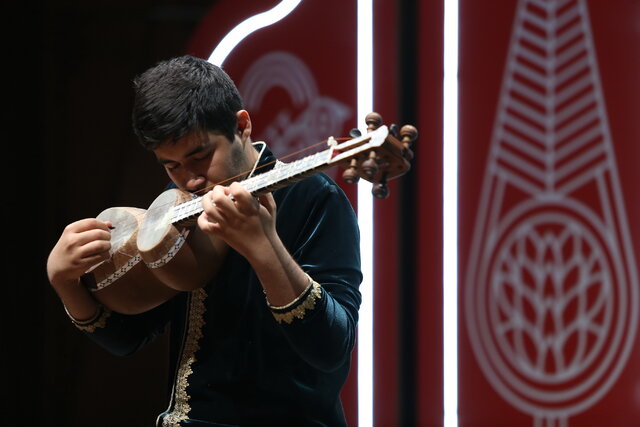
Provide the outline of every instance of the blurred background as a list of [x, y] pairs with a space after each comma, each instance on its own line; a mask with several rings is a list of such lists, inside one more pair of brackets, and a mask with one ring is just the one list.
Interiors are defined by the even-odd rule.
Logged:
[[[637, 338], [640, 236], [639, 153], [640, 2], [636, 0], [532, 0], [458, 1], [458, 51], [445, 50], [445, 0], [378, 0], [373, 3], [373, 104], [386, 124], [414, 124], [420, 132], [410, 173], [391, 183], [391, 197], [374, 202], [373, 380], [373, 424], [380, 426], [444, 426], [444, 407], [458, 404], [460, 426], [560, 426], [635, 425], [640, 416], [640, 345]], [[136, 140], [131, 129], [132, 79], [158, 61], [185, 54], [207, 58], [223, 37], [241, 21], [280, 3], [274, 0], [155, 0], [90, 2], [51, 0], [10, 7], [5, 16], [5, 108], [9, 133], [5, 137], [5, 183], [11, 190], [7, 207], [20, 206], [20, 221], [10, 220], [7, 262], [9, 297], [2, 327], [6, 372], [2, 401], [7, 426], [151, 426], [168, 404], [167, 336], [128, 358], [115, 358], [96, 346], [71, 325], [46, 279], [46, 258], [66, 224], [114, 206], [147, 207], [168, 182], [164, 172]], [[344, 136], [364, 120], [357, 112], [357, 2], [303, 0], [285, 20], [248, 36], [222, 64], [239, 87], [254, 121], [254, 140], [265, 139], [280, 157], [331, 136]], [[342, 394], [349, 425], [358, 425], [357, 349], [352, 373]], [[443, 78], [451, 78], [450, 58], [459, 66], [457, 92], [446, 89]], [[443, 188], [453, 176], [459, 184], [453, 206]], [[335, 170], [332, 174], [357, 207], [356, 193]], [[455, 147], [457, 163], [447, 163], [445, 147]], [[453, 300], [443, 290], [456, 290]], [[452, 101], [455, 114], [445, 112]], [[455, 259], [444, 248], [453, 246]]]

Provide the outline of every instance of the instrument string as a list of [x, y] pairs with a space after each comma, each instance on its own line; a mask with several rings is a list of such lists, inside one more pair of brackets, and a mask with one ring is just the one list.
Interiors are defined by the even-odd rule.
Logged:
[[[138, 229], [138, 221], [146, 215], [153, 215], [155, 211], [164, 211], [168, 208], [197, 200], [216, 186], [221, 185], [228, 185], [244, 177], [249, 178], [256, 172], [274, 165], [278, 160], [269, 161], [261, 165], [258, 164], [267, 145], [263, 142], [259, 141], [253, 144], [263, 144], [258, 156], [257, 161], [251, 169], [232, 176], [193, 192], [194, 199], [177, 204], [169, 202], [165, 204], [161, 204], [145, 210], [144, 209], [134, 208], [142, 212], [134, 212], [128, 211], [134, 220], [130, 226], [120, 226], [118, 231], [112, 229], [112, 235], [121, 236], [111, 243], [122, 241], [126, 243], [127, 237]], [[293, 157], [296, 157], [321, 145], [327, 145], [327, 139], [282, 156], [280, 160], [287, 160]], [[351, 139], [345, 137], [335, 138], [338, 142]]]
[[[205, 194], [216, 186], [221, 185], [227, 185], [245, 176], [248, 178], [255, 172], [273, 165], [278, 161], [277, 159], [258, 166], [259, 156], [258, 160], [251, 170], [244, 171], [236, 175], [232, 176], [192, 193], [201, 195]], [[326, 145], [327, 139], [288, 154], [281, 157], [280, 160], [285, 160], [300, 155], [300, 154], [313, 149], [321, 145]], [[336, 140], [346, 140], [349, 138], [340, 138]], [[262, 150], [263, 153], [266, 144]]]

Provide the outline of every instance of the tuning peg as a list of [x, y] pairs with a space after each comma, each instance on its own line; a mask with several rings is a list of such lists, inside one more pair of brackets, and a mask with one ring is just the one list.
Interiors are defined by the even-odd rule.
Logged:
[[367, 115], [365, 119], [368, 129], [369, 133], [377, 129], [381, 126], [382, 122], [382, 118], [381, 115], [375, 112], [372, 112]]
[[352, 128], [349, 133], [350, 137], [355, 138], [362, 136], [362, 134], [360, 130], [356, 128]]
[[398, 125], [396, 124], [392, 124], [389, 126], [389, 130], [390, 134], [396, 138], [400, 138], [398, 127]]
[[389, 189], [387, 183], [386, 177], [382, 177], [384, 178], [378, 183], [374, 184], [372, 191], [373, 196], [379, 199], [386, 199], [389, 195], [390, 194]]
[[403, 144], [404, 144], [408, 147], [417, 139], [418, 135], [418, 129], [411, 125], [404, 125], [400, 131], [400, 135], [402, 139]]
[[344, 171], [342, 176], [345, 181], [346, 182], [350, 184], [354, 184], [358, 182], [360, 177], [359, 176], [357, 172], [357, 161], [354, 157], [354, 159], [352, 159], [349, 167]]
[[402, 143], [404, 148], [403, 152], [403, 156], [408, 160], [413, 160], [413, 152], [410, 146], [414, 143], [418, 136], [418, 129], [411, 125], [404, 125], [400, 130], [400, 134]]
[[366, 176], [370, 178], [376, 175], [378, 171], [377, 155], [376, 155], [375, 151], [369, 151], [369, 158], [364, 161], [361, 166], [362, 171]]

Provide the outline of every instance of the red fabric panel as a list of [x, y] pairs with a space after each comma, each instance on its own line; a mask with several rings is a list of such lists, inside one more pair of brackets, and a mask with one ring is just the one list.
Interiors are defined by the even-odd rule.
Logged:
[[418, 15], [418, 52], [416, 89], [418, 93], [417, 111], [419, 136], [416, 145], [417, 192], [416, 197], [418, 246], [416, 255], [417, 259], [417, 364], [416, 368], [417, 382], [417, 426], [441, 426], [443, 422], [443, 383], [442, 332], [443, 328], [442, 289], [442, 154], [442, 128], [443, 29], [443, 1], [419, 2]]
[[637, 117], [640, 106], [640, 56], [639, 3], [631, 2], [577, 1], [486, 2], [461, 0], [460, 159], [459, 240], [460, 246], [459, 399], [460, 425], [515, 425], [556, 426], [635, 425], [633, 420], [640, 420], [640, 396], [638, 392], [640, 347], [637, 335], [639, 308], [640, 195], [637, 191], [640, 130]]
[[[396, 425], [398, 418], [398, 291], [400, 285], [398, 281], [398, 202], [400, 178], [389, 183], [390, 197], [383, 200], [374, 200], [374, 320], [374, 425], [379, 426]], [[397, 21], [396, 3], [389, 0], [374, 2], [374, 110], [382, 115], [384, 124], [398, 123], [398, 64], [400, 60], [397, 49], [398, 37], [397, 27], [391, 24]]]
[[[356, 3], [331, 0], [320, 2], [301, 2], [293, 12], [280, 22], [254, 32], [237, 46], [222, 65], [238, 86], [252, 119], [252, 136], [254, 141], [265, 140], [277, 156], [290, 160], [313, 153], [305, 151], [296, 156], [288, 157], [333, 136], [337, 138], [348, 136], [349, 131], [365, 118], [356, 117]], [[237, 1], [219, 1], [213, 5], [189, 44], [187, 52], [207, 59], [221, 39], [236, 25], [257, 12], [267, 10], [279, 1], [245, 1], [240, 8]], [[352, 370], [342, 393], [342, 400], [349, 425], [357, 425], [357, 359], [355, 351], [352, 356]], [[356, 208], [356, 187], [345, 183], [341, 177], [342, 170], [335, 168], [326, 172], [338, 182]]]

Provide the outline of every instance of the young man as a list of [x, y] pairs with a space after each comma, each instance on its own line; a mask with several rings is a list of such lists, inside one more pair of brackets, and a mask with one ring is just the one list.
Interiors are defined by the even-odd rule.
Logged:
[[122, 315], [101, 306], [82, 285], [80, 278], [89, 267], [108, 257], [111, 224], [94, 219], [84, 219], [68, 225], [50, 255], [47, 266], [49, 278], [75, 325], [111, 352], [124, 355], [132, 353], [170, 327], [174, 386], [168, 409], [158, 417], [157, 425], [280, 425], [346, 425], [339, 395], [349, 370], [361, 298], [358, 288], [361, 281], [358, 228], [353, 210], [339, 187], [321, 173], [256, 199], [239, 183], [216, 185], [230, 178], [241, 180], [258, 164], [255, 174], [278, 165], [267, 147], [261, 155], [251, 141], [251, 120], [231, 79], [219, 68], [203, 60], [187, 56], [162, 62], [135, 79], [134, 129], [142, 144], [153, 152], [175, 186], [183, 190], [205, 195], [202, 199], [203, 211], [196, 224], [220, 250], [210, 259], [216, 273], [205, 286], [191, 292], [183, 292], [157, 308], [138, 315]]

